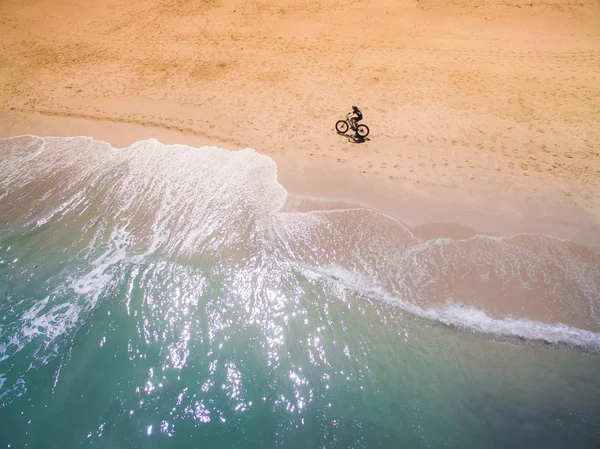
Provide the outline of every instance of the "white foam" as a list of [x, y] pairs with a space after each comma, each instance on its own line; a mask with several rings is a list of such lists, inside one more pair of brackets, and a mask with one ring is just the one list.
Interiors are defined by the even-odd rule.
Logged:
[[[130, 237], [128, 233], [122, 230], [114, 229], [105, 251], [90, 262], [91, 267], [81, 274], [72, 275], [43, 299], [35, 302], [20, 315], [21, 326], [18, 331], [13, 334], [5, 349], [5, 357], [19, 352], [35, 339], [42, 338], [43, 343], [36, 351], [37, 363], [43, 364], [53, 350], [53, 343], [60, 337], [67, 334], [82, 324], [84, 319], [97, 305], [99, 298], [114, 281], [117, 274], [110, 270], [126, 258]], [[75, 297], [70, 296], [69, 291], [75, 292]]]
[[91, 307], [94, 307], [98, 298], [105, 288], [113, 279], [114, 275], [109, 273], [109, 269], [125, 259], [127, 255], [127, 251], [131, 243], [131, 234], [122, 229], [115, 229], [112, 233], [110, 242], [105, 252], [95, 259], [92, 264], [93, 266], [92, 270], [80, 277], [71, 281], [70, 286], [76, 294], [85, 295], [89, 297]]
[[10, 386], [5, 390], [0, 393], [0, 406], [11, 402], [15, 398], [22, 396], [27, 390], [25, 384], [24, 379], [20, 378], [15, 381], [15, 383]]
[[[53, 336], [62, 335], [80, 319], [81, 314], [92, 309], [115, 275], [111, 270], [134, 252], [140, 257], [153, 255], [217, 257], [237, 252], [243, 255], [260, 247], [266, 255], [276, 248], [279, 256], [310, 268], [348, 287], [400, 306], [411, 313], [447, 324], [479, 331], [597, 348], [598, 334], [571, 328], [561, 324], [545, 324], [518, 318], [493, 319], [480, 310], [458, 304], [474, 298], [453, 298], [451, 288], [455, 279], [447, 276], [453, 270], [471, 274], [484, 290], [497, 277], [518, 283], [519, 293], [534, 294], [534, 281], [544, 284], [550, 301], [569, 302], [568, 292], [575, 291], [587, 301], [591, 315], [600, 324], [600, 267], [594, 261], [598, 254], [574, 256], [572, 242], [544, 236], [524, 235], [506, 237], [476, 236], [458, 241], [446, 238], [422, 241], [401, 223], [383, 214], [363, 209], [320, 210], [307, 213], [280, 212], [288, 193], [277, 181], [277, 169], [273, 160], [250, 149], [233, 152], [215, 147], [195, 148], [183, 145], [165, 145], [153, 139], [137, 142], [127, 148], [117, 149], [89, 138], [44, 138], [22, 136], [0, 140], [0, 146], [9, 150], [0, 152], [0, 187], [4, 189], [0, 211], [7, 203], [18, 224], [22, 220], [33, 226], [42, 227], [63, 219], [64, 227], [80, 234], [74, 235], [87, 250], [86, 259], [95, 258], [89, 271], [69, 279], [68, 287], [83, 300], [65, 307], [49, 303], [65, 292], [57, 291], [23, 314], [25, 337], [32, 338], [42, 333]], [[437, 309], [422, 308], [418, 299], [427, 298], [436, 289], [448, 294], [452, 301]], [[89, 242], [82, 239], [89, 230], [92, 234]], [[99, 248], [105, 248], [99, 257], [92, 252]]]
[[169, 255], [220, 254], [228, 245], [244, 253], [244, 246], [256, 244], [259, 234], [268, 235], [270, 215], [284, 204], [287, 192], [276, 182], [277, 170], [273, 161], [251, 149], [234, 152], [214, 147], [195, 148], [181, 145], [164, 145], [153, 139], [137, 142], [130, 147], [118, 150], [106, 143], [87, 138], [41, 138], [30, 135], [0, 140], [0, 185], [3, 190], [0, 212], [10, 225], [41, 229], [62, 222], [50, 231], [55, 239], [62, 231], [65, 245], [83, 248], [76, 262], [64, 271], [71, 271], [66, 280], [43, 299], [36, 301], [20, 314], [20, 327], [11, 330], [10, 341], [3, 343], [1, 357], [8, 358], [35, 341], [36, 363], [42, 363], [54, 351], [59, 340], [81, 325], [120, 274], [115, 268], [127, 258], [137, 259], [160, 253]]
[[[127, 148], [118, 150], [105, 143], [88, 138], [38, 138], [31, 135], [0, 140], [0, 145], [12, 148], [0, 154], [0, 178], [6, 193], [2, 207], [8, 208], [4, 215], [15, 223], [29, 222], [40, 227], [60, 217], [75, 220], [87, 211], [94, 218], [90, 206], [105, 221], [114, 221], [113, 225], [128, 225], [136, 244], [143, 246], [148, 254], [159, 252], [193, 255], [205, 246], [214, 249], [220, 246], [238, 246], [268, 229], [269, 215], [283, 206], [287, 193], [277, 181], [277, 169], [273, 160], [250, 149], [233, 152], [212, 146], [196, 148], [183, 145], [165, 145], [154, 139], [139, 141]], [[44, 147], [43, 151], [27, 151], [30, 145]], [[245, 220], [236, 220], [241, 214], [246, 215]], [[22, 164], [25, 157], [29, 163]]]
[[453, 304], [447, 304], [440, 308], [423, 308], [417, 305], [406, 301], [401, 298], [392, 296], [380, 286], [375, 284], [357, 273], [348, 271], [341, 267], [335, 266], [317, 268], [304, 266], [304, 271], [311, 270], [330, 280], [356, 292], [387, 303], [400, 308], [411, 314], [461, 329], [502, 336], [521, 338], [534, 341], [542, 341], [554, 344], [564, 344], [589, 349], [600, 352], [600, 333], [574, 328], [560, 323], [548, 324], [526, 319], [519, 319], [508, 317], [500, 319], [492, 318], [483, 311], [468, 306]]

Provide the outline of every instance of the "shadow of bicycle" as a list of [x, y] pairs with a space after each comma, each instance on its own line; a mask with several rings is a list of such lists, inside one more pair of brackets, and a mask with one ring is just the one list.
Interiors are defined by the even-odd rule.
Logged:
[[339, 133], [338, 131], [338, 135], [343, 136], [347, 138], [349, 142], [358, 144], [359, 143], [363, 143], [371, 140], [367, 137], [363, 137], [355, 133]]

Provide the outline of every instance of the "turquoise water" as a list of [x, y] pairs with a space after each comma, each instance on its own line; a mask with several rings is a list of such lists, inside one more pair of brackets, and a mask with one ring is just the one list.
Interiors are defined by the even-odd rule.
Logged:
[[[0, 447], [176, 447], [180, 448], [287, 447], [317, 448], [432, 447], [600, 447], [600, 368], [597, 306], [600, 301], [599, 254], [580, 245], [541, 236], [421, 241], [397, 221], [365, 209], [306, 213], [282, 212], [288, 194], [277, 182], [274, 162], [252, 150], [232, 153], [221, 149], [166, 146], [150, 139], [122, 151], [86, 138], [66, 139], [25, 136], [0, 141]], [[505, 316], [503, 306], [518, 297], [522, 307]]]

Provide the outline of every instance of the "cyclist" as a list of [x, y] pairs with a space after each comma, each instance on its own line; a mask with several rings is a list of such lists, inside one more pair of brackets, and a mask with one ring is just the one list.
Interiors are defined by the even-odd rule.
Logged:
[[351, 116], [350, 119], [352, 126], [355, 131], [357, 131], [358, 122], [362, 120], [363, 118], [361, 111], [356, 107], [358, 106], [352, 106], [353, 111], [349, 114]]

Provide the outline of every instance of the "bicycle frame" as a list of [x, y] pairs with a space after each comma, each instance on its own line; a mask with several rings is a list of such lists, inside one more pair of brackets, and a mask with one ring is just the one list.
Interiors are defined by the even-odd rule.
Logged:
[[349, 112], [346, 117], [346, 122], [348, 123], [350, 130], [351, 128], [354, 132], [355, 131], [358, 129], [354, 126], [353, 125], [353, 121], [352, 123], [351, 117], [353, 114], [353, 112]]

